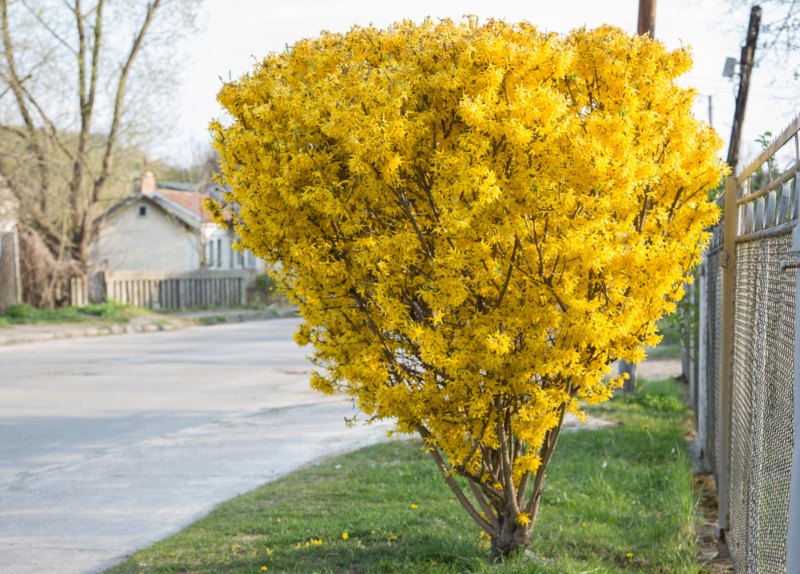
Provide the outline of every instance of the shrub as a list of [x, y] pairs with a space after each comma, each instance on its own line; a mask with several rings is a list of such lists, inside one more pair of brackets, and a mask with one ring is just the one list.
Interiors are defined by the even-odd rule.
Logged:
[[[311, 378], [314, 389], [351, 394], [367, 417], [395, 418], [399, 432], [420, 434], [450, 487], [470, 515], [490, 535], [495, 558], [529, 545], [546, 473], [566, 411], [581, 413], [580, 403], [606, 400], [619, 380], [604, 381], [614, 359], [639, 360], [658, 339], [656, 321], [676, 307], [688, 269], [697, 262], [717, 210], [706, 198], [724, 170], [716, 156], [721, 143], [709, 126], [692, 118], [693, 93], [673, 81], [691, 65], [688, 50], [666, 51], [662, 44], [609, 27], [577, 30], [563, 37], [540, 32], [530, 25], [470, 21], [401, 23], [387, 30], [353, 28], [348, 34], [325, 33], [267, 57], [252, 73], [224, 87], [218, 97], [234, 121], [229, 127], [213, 124], [227, 195], [243, 245], [275, 266], [279, 283], [306, 318], [296, 340], [314, 346], [314, 358], [323, 369]], [[220, 216], [227, 206], [212, 206]]]

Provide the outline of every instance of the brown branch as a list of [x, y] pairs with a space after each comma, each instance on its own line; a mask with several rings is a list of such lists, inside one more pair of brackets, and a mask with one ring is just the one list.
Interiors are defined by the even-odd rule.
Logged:
[[459, 473], [464, 474], [466, 473], [466, 466], [480, 447], [490, 422], [490, 411], [486, 416], [482, 429], [471, 450], [462, 463], [457, 466], [456, 469]]
[[517, 502], [520, 507], [524, 506], [524, 501], [528, 483], [532, 474], [529, 470], [523, 476], [517, 489]]
[[478, 525], [491, 536], [494, 537], [497, 532], [491, 522], [481, 516], [477, 510], [471, 503], [459, 486], [453, 477], [437, 447], [429, 442], [432, 436], [424, 426], [420, 425], [418, 431], [420, 435], [429, 447], [429, 451], [434, 459], [446, 482], [455, 495], [459, 502]]
[[87, 91], [87, 50], [83, 16], [81, 9], [81, 0], [75, 0], [73, 12], [78, 33], [79, 45], [77, 56], [79, 79], [80, 131], [78, 137], [77, 151], [73, 159], [72, 178], [70, 184], [70, 193], [72, 201], [73, 215], [76, 219], [75, 224], [79, 226], [82, 213], [80, 202], [81, 198], [80, 190], [84, 174], [88, 167], [86, 159], [87, 151], [87, 144], [91, 130], [97, 80], [99, 72], [99, 67], [98, 63], [102, 40], [103, 8], [106, 0], [99, 0], [95, 12], [95, 19], [89, 77], [88, 95]]
[[42, 190], [40, 198], [40, 208], [46, 212], [46, 203], [44, 191], [49, 189], [49, 171], [46, 166], [46, 155], [37, 139], [37, 129], [25, 101], [25, 95], [22, 83], [17, 68], [15, 56], [15, 47], [10, 34], [8, 11], [8, 0], [0, 0], [0, 28], [2, 28], [2, 38], [6, 63], [10, 75], [9, 85], [24, 123], [28, 131], [29, 145], [33, 151], [38, 164], [39, 183]]
[[520, 513], [520, 508], [517, 503], [515, 490], [513, 482], [512, 471], [513, 462], [510, 457], [508, 439], [505, 426], [506, 422], [501, 415], [502, 409], [498, 398], [498, 403], [496, 407], [498, 411], [498, 422], [497, 427], [499, 446], [500, 464], [502, 476], [504, 495], [507, 505], [511, 507], [515, 515]]
[[69, 51], [75, 53], [74, 48], [60, 35], [40, 16], [38, 12], [29, 6], [27, 1], [22, 1], [21, 3], [33, 16], [37, 21], [55, 40]]
[[499, 294], [495, 304], [495, 308], [498, 308], [502, 301], [506, 293], [511, 277], [515, 259], [518, 248], [520, 244], [518, 237], [515, 236], [514, 240], [514, 244], [511, 255], [509, 259], [509, 264], [506, 276], [501, 290]]
[[145, 17], [131, 47], [118, 79], [111, 123], [102, 160], [99, 176], [95, 181], [91, 199], [91, 204], [96, 201], [110, 174], [117, 142], [128, 78], [134, 61], [139, 53], [147, 31], [152, 21], [154, 14], [161, 4], [161, 0], [153, 0], [148, 5]]
[[500, 528], [498, 519], [495, 515], [495, 511], [489, 504], [480, 488], [473, 479], [467, 478], [468, 484], [475, 498], [489, 521], [496, 530]]
[[[535, 478], [532, 494], [527, 506], [526, 511], [533, 521], [537, 511], [547, 469], [554, 450], [556, 446], [563, 424], [564, 417], [568, 402], [563, 402], [560, 408], [558, 424], [547, 432], [541, 454], [541, 462]], [[571, 400], [574, 394], [574, 390], [569, 383], [568, 394]]]
[[433, 260], [434, 256], [433, 252], [411, 210], [410, 203], [400, 190], [393, 190], [398, 200], [399, 205], [412, 225], [421, 245], [423, 251], [428, 258], [428, 259]]

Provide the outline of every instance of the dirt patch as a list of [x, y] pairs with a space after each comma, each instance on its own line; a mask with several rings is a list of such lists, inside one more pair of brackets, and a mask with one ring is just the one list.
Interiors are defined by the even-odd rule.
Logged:
[[587, 416], [586, 422], [582, 422], [574, 415], [570, 413], [565, 413], [562, 430], [566, 432], [583, 429], [593, 430], [610, 426], [617, 426], [623, 424], [619, 422], [614, 422], [603, 419], [597, 417]]
[[714, 476], [709, 473], [695, 475], [693, 481], [693, 488], [695, 496], [698, 500], [698, 515], [701, 521], [695, 528], [697, 543], [697, 563], [704, 574], [734, 574], [734, 569], [726, 548], [718, 539], [718, 504], [716, 486]]
[[[679, 378], [682, 374], [682, 361], [678, 358], [648, 358], [637, 365], [637, 376], [638, 380], [658, 381], [673, 378]], [[613, 375], [619, 374], [619, 364], [615, 362], [611, 366]]]

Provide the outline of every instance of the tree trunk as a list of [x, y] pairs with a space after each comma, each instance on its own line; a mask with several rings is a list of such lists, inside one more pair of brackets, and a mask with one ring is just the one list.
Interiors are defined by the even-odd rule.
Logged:
[[490, 554], [490, 558], [492, 562], [501, 562], [506, 558], [517, 553], [523, 552], [529, 547], [533, 526], [533, 522], [526, 525], [519, 524], [515, 519], [511, 519], [507, 517], [501, 517], [499, 531], [497, 535], [491, 539]]

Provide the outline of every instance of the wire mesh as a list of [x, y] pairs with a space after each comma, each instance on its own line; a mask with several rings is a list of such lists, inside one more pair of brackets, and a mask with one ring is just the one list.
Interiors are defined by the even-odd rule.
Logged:
[[748, 574], [785, 572], [785, 564], [793, 432], [795, 273], [781, 270], [781, 262], [792, 258], [792, 237], [790, 233], [740, 243], [737, 247], [736, 290], [733, 355], [730, 519], [729, 546], [737, 571]]
[[707, 295], [705, 299], [707, 306], [707, 322], [706, 376], [707, 426], [707, 441], [705, 449], [711, 470], [717, 477], [718, 466], [719, 414], [718, 409], [719, 401], [720, 375], [721, 329], [722, 307], [722, 275], [720, 265], [721, 250], [716, 250], [707, 255]]

